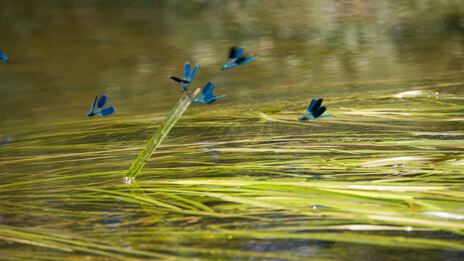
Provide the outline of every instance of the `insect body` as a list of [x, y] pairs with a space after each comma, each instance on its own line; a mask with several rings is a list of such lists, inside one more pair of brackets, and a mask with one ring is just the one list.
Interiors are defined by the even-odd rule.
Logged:
[[232, 47], [229, 54], [229, 58], [227, 62], [220, 70], [224, 70], [232, 68], [252, 61], [258, 59], [258, 57], [246, 56], [242, 55], [244, 51], [245, 47], [241, 47], [237, 49], [236, 47]]
[[9, 61], [9, 59], [0, 49], [0, 60], [7, 61]]
[[216, 99], [224, 97], [225, 95], [218, 96], [214, 96], [213, 92], [214, 88], [214, 83], [212, 82], [208, 82], [204, 88], [202, 92], [199, 96], [197, 96], [199, 97], [192, 102], [197, 102], [210, 103], [216, 100]]
[[333, 113], [322, 115], [325, 111], [326, 110], [325, 106], [321, 106], [323, 99], [321, 98], [317, 99], [312, 99], [307, 110], [304, 114], [304, 115], [299, 118], [299, 120], [303, 120], [314, 119], [329, 116]]
[[177, 82], [181, 83], [182, 85], [182, 90], [180, 91], [184, 92], [186, 91], [188, 86], [193, 79], [197, 72], [199, 67], [199, 65], [196, 65], [191, 73], [190, 74], [191, 66], [189, 61], [187, 61], [184, 66], [184, 77], [185, 78], [181, 79], [175, 76], [169, 75], [170, 78]]
[[102, 94], [98, 100], [98, 96], [96, 96], [92, 105], [89, 112], [85, 115], [89, 116], [93, 116], [99, 114], [102, 116], [108, 116], [112, 114], [116, 111], [114, 107], [113, 106], [109, 106], [105, 108], [98, 111], [95, 111], [96, 108], [103, 108], [105, 105], [108, 99], [108, 95], [104, 94]]

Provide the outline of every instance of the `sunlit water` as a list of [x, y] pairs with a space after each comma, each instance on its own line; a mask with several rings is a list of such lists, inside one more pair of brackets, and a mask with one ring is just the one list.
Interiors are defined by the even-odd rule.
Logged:
[[[424, 177], [443, 174], [441, 181], [459, 188], [462, 172], [463, 129], [464, 53], [464, 5], [459, 2], [424, 1], [402, 4], [379, 1], [208, 1], [2, 1], [0, 9], [0, 48], [12, 59], [0, 65], [0, 228], [32, 228], [29, 232], [71, 235], [85, 243], [101, 240], [121, 249], [141, 250], [168, 255], [160, 256], [111, 250], [120, 257], [161, 258], [187, 257], [237, 259], [291, 259], [320, 258], [354, 260], [383, 260], [401, 256], [400, 260], [440, 259], [457, 260], [462, 256], [459, 247], [448, 250], [436, 247], [410, 248], [343, 242], [331, 239], [244, 237], [230, 231], [238, 230], [271, 231], [300, 224], [297, 212], [266, 211], [253, 208], [245, 210], [224, 203], [227, 199], [204, 200], [206, 205], [221, 213], [229, 213], [237, 208], [237, 216], [216, 217], [164, 210], [156, 211], [97, 190], [102, 189], [130, 193], [122, 177], [143, 146], [181, 96], [180, 87], [167, 75], [182, 75], [185, 60], [201, 67], [189, 89], [201, 88], [209, 81], [216, 83], [215, 94], [227, 96], [209, 105], [193, 104], [146, 166], [146, 173], [137, 178], [144, 193], [172, 202], [172, 198], [151, 191], [154, 180], [169, 179], [187, 182], [199, 178], [239, 178], [268, 181], [284, 177], [295, 181], [380, 182], [385, 179]], [[1, 234], [0, 258], [33, 257], [21, 252], [21, 248], [41, 256], [70, 257], [64, 247], [47, 242], [41, 245], [12, 240], [11, 234]], [[231, 46], [246, 46], [245, 53], [260, 56], [257, 61], [226, 71], [220, 71]], [[304, 113], [310, 99], [320, 97], [333, 115], [304, 125], [295, 120]], [[345, 164], [366, 162], [387, 155], [429, 157], [403, 162], [393, 161], [388, 168], [371, 169], [344, 168]], [[109, 104], [117, 108], [116, 114], [107, 118], [85, 116], [95, 95], [109, 94]], [[423, 216], [442, 221], [462, 222], [464, 211], [450, 204], [449, 208], [425, 210]], [[377, 220], [371, 223], [403, 226], [397, 230], [379, 231], [362, 230], [361, 234], [403, 236], [411, 230], [407, 223], [387, 223]], [[458, 233], [428, 231], [421, 230], [408, 234], [420, 238], [462, 240]], [[172, 192], [204, 202], [194, 191], [220, 185], [192, 184], [190, 193]], [[393, 98], [394, 94], [412, 90], [424, 90], [411, 99]], [[257, 112], [277, 107], [272, 115], [279, 121], [265, 121]], [[81, 249], [76, 251], [80, 257], [111, 256]], [[209, 191], [233, 195], [242, 187], [238, 185], [227, 190]], [[317, 211], [319, 205], [308, 199], [307, 208]], [[173, 236], [136, 233], [146, 231], [155, 233], [156, 229]], [[214, 233], [197, 241], [197, 231]], [[411, 142], [411, 137], [417, 137], [418, 143], [402, 145], [401, 141]], [[439, 167], [446, 159], [458, 163]], [[305, 234], [308, 228], [303, 228], [290, 234]], [[188, 209], [189, 201], [184, 201], [180, 209]], [[324, 225], [324, 215], [314, 219]], [[333, 201], [353, 200], [338, 196]], [[302, 213], [301, 223], [309, 222]], [[349, 218], [345, 217], [349, 224], [358, 225]]]

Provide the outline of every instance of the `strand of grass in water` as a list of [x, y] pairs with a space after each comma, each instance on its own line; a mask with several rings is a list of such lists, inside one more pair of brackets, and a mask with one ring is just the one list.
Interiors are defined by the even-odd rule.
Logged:
[[127, 172], [124, 177], [127, 181], [128, 178], [135, 178], [142, 169], [145, 163], [151, 156], [178, 120], [189, 106], [193, 100], [200, 92], [200, 88], [197, 88], [192, 96], [185, 94], [178, 102], [169, 115], [165, 121], [158, 130], [149, 141], [144, 148]]

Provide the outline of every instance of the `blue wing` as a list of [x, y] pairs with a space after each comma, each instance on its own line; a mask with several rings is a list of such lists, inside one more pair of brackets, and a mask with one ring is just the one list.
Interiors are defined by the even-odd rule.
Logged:
[[247, 57], [241, 57], [244, 51], [245, 47], [241, 47], [237, 49], [236, 47], [231, 47], [229, 55], [229, 58], [227, 62], [221, 69], [222, 70], [230, 69], [231, 68], [236, 66], [253, 60], [257, 58]]
[[199, 68], [199, 64], [197, 64], [194, 68], [188, 80], [190, 82], [192, 81], [197, 72]]
[[0, 60], [8, 61], [9, 59], [0, 49]]
[[[210, 103], [214, 101], [214, 100], [219, 97], [214, 97], [214, 94], [212, 93], [214, 89], [214, 83], [212, 82], [208, 82], [203, 89], [201, 94], [198, 96], [199, 97], [192, 102], [197, 102]], [[223, 97], [222, 95], [221, 97]]]
[[230, 48], [229, 57], [227, 58], [231, 59], [235, 59], [236, 55], [237, 49], [236, 47], [232, 47]]
[[235, 63], [239, 65], [242, 64], [246, 63], [247, 58], [245, 57], [242, 57], [238, 58], [236, 61], [235, 59]]
[[313, 118], [317, 118], [322, 115], [325, 111], [326, 110], [325, 106], [322, 106], [320, 107], [311, 113], [313, 117]]
[[[317, 117], [314, 117], [314, 114], [313, 114], [316, 109], [319, 108], [322, 102], [322, 99], [312, 99], [309, 105], [307, 110], [304, 114], [304, 115], [299, 118], [299, 120], [307, 120], [311, 118], [312, 119]], [[325, 108], [324, 109], [325, 111]]]
[[89, 116], [93, 116], [94, 114], [94, 110], [97, 102], [98, 96], [96, 96], [92, 105], [89, 111], [86, 115]]
[[241, 47], [237, 49], [236, 47], [231, 47], [229, 55], [229, 63], [231, 63], [238, 59], [242, 56], [245, 47]]
[[236, 66], [245, 64], [246, 63], [250, 62], [259, 58], [260, 57], [256, 57], [248, 56], [249, 57], [242, 56], [235, 60], [229, 60], [227, 64], [222, 67], [221, 70], [229, 69]]
[[102, 108], [106, 103], [108, 99], [108, 95], [104, 94], [102, 94], [98, 101], [97, 106], [98, 108]]
[[188, 60], [185, 64], [184, 69], [184, 80], [187, 80], [189, 77], [191, 69], [191, 66], [189, 61]]
[[182, 83], [189, 83], [189, 81], [183, 79], [177, 78], [179, 77], [169, 75], [170, 78], [177, 82]]
[[299, 120], [303, 120], [314, 119], [322, 117], [324, 117], [332, 115], [332, 113], [327, 114], [325, 115], [321, 115], [326, 111], [326, 107], [321, 105], [323, 101], [322, 97], [318, 99], [312, 99], [309, 105], [307, 110], [304, 114], [304, 115], [299, 118]]
[[212, 101], [210, 100], [214, 99], [213, 91], [214, 89], [214, 83], [212, 82], [208, 82], [204, 88], [201, 95], [203, 96], [203, 101], [204, 99], [207, 104], [208, 102], [206, 101]]
[[321, 106], [323, 99], [319, 98], [321, 99], [312, 99], [312, 101], [311, 101], [307, 111], [309, 112], [313, 112], [319, 108]]
[[112, 114], [116, 111], [114, 107], [113, 106], [109, 106], [104, 109], [96, 113], [100, 113], [103, 116], [108, 116]]
[[244, 51], [245, 47], [241, 47], [239, 48], [235, 51], [235, 55], [232, 59], [236, 60], [240, 58], [242, 55]]

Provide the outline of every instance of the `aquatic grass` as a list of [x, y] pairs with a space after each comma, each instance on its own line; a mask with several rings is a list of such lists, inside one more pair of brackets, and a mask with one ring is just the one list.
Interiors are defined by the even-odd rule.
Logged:
[[[172, 257], [168, 255], [159, 253], [136, 250], [132, 250], [113, 246], [106, 244], [103, 242], [97, 242], [93, 241], [89, 242], [84, 238], [79, 237], [74, 238], [60, 234], [54, 234], [50, 235], [48, 231], [39, 232], [35, 231], [22, 231], [17, 228], [6, 226], [0, 226], [0, 236], [1, 236], [10, 241], [52, 248], [67, 252], [72, 252], [76, 251], [110, 257], [120, 259], [124, 259], [124, 255], [118, 254], [121, 253], [137, 256], [144, 256], [148, 257], [168, 259]], [[47, 234], [41, 234], [45, 232]]]
[[[158, 81], [152, 70], [165, 70], [176, 56], [193, 55], [206, 64], [214, 64], [222, 41], [205, 41], [202, 24], [214, 25], [208, 32], [222, 39], [231, 39], [230, 30], [223, 30], [221, 12], [202, 16], [180, 15], [201, 10], [201, 4], [188, 4], [179, 1], [164, 10], [162, 33], [174, 27], [182, 30], [161, 39], [152, 25], [133, 20], [140, 13], [140, 21], [151, 21], [154, 8], [129, 8], [128, 13], [136, 13], [120, 23], [131, 27], [105, 26], [95, 50], [79, 52], [83, 62], [92, 61], [88, 76], [81, 66], [35, 75], [36, 60], [3, 66], [6, 86], [16, 79], [21, 81], [2, 92], [19, 97], [5, 104], [26, 106], [6, 108], [6, 120], [13, 115], [32, 115], [39, 124], [10, 125], [1, 132], [14, 135], [15, 141], [0, 149], [0, 192], [0, 220], [12, 230], [51, 236], [66, 234], [67, 238], [85, 243], [169, 255], [158, 259], [242, 260], [247, 259], [286, 260], [395, 259], [455, 259], [462, 254], [462, 232], [450, 229], [455, 224], [462, 225], [463, 205], [462, 135], [438, 135], [462, 131], [462, 96], [463, 78], [458, 41], [420, 41], [438, 37], [459, 40], [455, 11], [462, 3], [409, 5], [375, 4], [381, 12], [370, 12], [372, 5], [360, 3], [350, 7], [335, 1], [327, 13], [327, 3], [281, 5], [284, 9], [264, 8], [258, 2], [241, 4], [239, 8], [226, 8], [235, 30], [263, 52], [263, 62], [220, 76], [231, 94], [228, 99], [209, 107], [194, 107], [175, 126], [137, 177], [138, 188], [121, 184], [121, 178], [166, 115], [161, 109], [155, 115], [141, 113], [135, 103], [151, 103], [145, 96], [167, 95], [154, 101], [175, 97], [175, 90], [146, 88], [143, 83]], [[1, 259], [12, 260], [150, 260], [156, 257], [89, 247], [90, 251], [75, 250], [70, 242], [20, 235], [6, 235], [18, 241], [0, 240]], [[130, 111], [121, 110], [110, 119], [83, 119], [76, 99], [67, 107], [55, 107], [53, 100], [39, 101], [57, 88], [58, 102], [66, 100], [76, 87], [92, 84], [96, 78], [96, 85], [118, 93]], [[297, 122], [310, 98], [324, 96], [332, 116], [306, 123]], [[265, 113], [280, 121], [262, 120], [256, 113], [266, 107], [280, 107], [291, 112]], [[432, 94], [443, 92], [436, 97], [394, 98], [395, 94], [412, 90]], [[41, 87], [48, 80], [52, 84], [30, 99], [17, 94]], [[172, 43], [189, 43], [189, 48], [176, 48], [176, 52], [157, 52]], [[40, 3], [45, 14], [64, 14], [60, 8], [48, 8], [48, 3]], [[70, 37], [95, 48], [93, 37]], [[112, 34], [121, 32], [131, 35], [112, 42]], [[381, 23], [383, 28], [405, 29], [406, 35], [399, 30], [375, 32]], [[95, 4], [97, 17], [109, 17]], [[255, 32], [270, 32], [270, 37], [256, 37]], [[309, 28], [316, 33], [303, 34], [300, 28]], [[61, 247], [70, 251], [47, 248], [46, 244]], [[423, 15], [435, 7], [440, 7], [431, 16]], [[27, 73], [31, 76], [35, 86], [28, 86]], [[384, 159], [383, 164], [361, 165]], [[202, 215], [207, 212], [225, 214], [221, 216]], [[70, 54], [69, 44], [66, 49], [56, 54]], [[94, 30], [71, 30], [93, 34]], [[358, 42], [360, 29], [365, 37]], [[310, 12], [313, 19], [303, 19]], [[100, 22], [112, 19], [91, 19]], [[200, 211], [201, 215], [186, 211]], [[273, 41], [274, 36], [284, 41]]]
[[[197, 239], [207, 240], [213, 238], [217, 241], [236, 239], [234, 240], [245, 240], [249, 239], [260, 240], [269, 240], [273, 239], [292, 240], [298, 239], [313, 240], [362, 244], [367, 244], [381, 246], [396, 247], [405, 248], [455, 250], [462, 250], [464, 246], [461, 241], [457, 241], [408, 237], [402, 236], [392, 236], [372, 235], [350, 232], [336, 233], [332, 232], [320, 233], [293, 233], [277, 231], [263, 232], [256, 231], [255, 229], [249, 229], [245, 230], [241, 229], [234, 230], [228, 229], [222, 229], [214, 231], [177, 231], [172, 229], [164, 231], [137, 231], [133, 236], [160, 236], [160, 242], [167, 237], [183, 238], [184, 240], [188, 239], [192, 240]], [[120, 235], [121, 236], [131, 236], [130, 234]]]
[[[464, 195], [462, 191], [462, 135], [459, 125], [450, 125], [462, 109], [448, 104], [430, 104], [428, 100], [404, 98], [400, 110], [413, 106], [417, 108], [406, 116], [386, 108], [395, 102], [391, 95], [357, 98], [356, 108], [337, 108], [335, 99], [327, 105], [333, 108], [334, 116], [303, 123], [297, 121], [299, 106], [291, 104], [290, 113], [280, 110], [263, 111], [282, 122], [262, 120], [255, 112], [246, 111], [239, 117], [240, 109], [216, 108], [220, 121], [209, 112], [192, 110], [170, 133], [168, 142], [158, 147], [157, 156], [146, 163], [136, 183], [122, 184], [121, 179], [134, 154], [159, 124], [161, 116], [155, 125], [147, 125], [139, 116], [133, 120], [129, 117], [115, 118], [119, 127], [106, 121], [104, 129], [93, 122], [86, 122], [82, 127], [86, 132], [69, 131], [63, 124], [35, 136], [32, 129], [28, 131], [28, 136], [15, 139], [16, 145], [3, 148], [11, 155], [0, 154], [0, 170], [10, 174], [0, 186], [0, 209], [11, 224], [21, 222], [25, 227], [6, 226], [11, 230], [27, 233], [21, 234], [6, 230], [1, 235], [3, 241], [14, 242], [39, 253], [52, 249], [62, 257], [73, 255], [92, 258], [123, 259], [242, 258], [306, 259], [302, 251], [294, 251], [301, 244], [312, 246], [324, 242], [338, 242], [347, 246], [355, 243], [357, 247], [376, 246], [411, 251], [415, 249], [462, 250]], [[293, 246], [294, 254], [285, 249], [264, 252], [248, 251], [245, 246], [279, 245], [284, 242]], [[62, 231], [69, 231], [67, 241], [53, 238]], [[6, 256], [11, 257], [23, 255], [6, 246]], [[342, 114], [342, 112], [373, 112], [367, 116]], [[433, 124], [425, 124], [430, 111]], [[104, 248], [92, 247], [100, 242]], [[131, 129], [125, 134], [123, 125]], [[74, 240], [85, 244], [75, 246]], [[81, 164], [78, 172], [72, 169]], [[116, 251], [117, 247], [129, 252]], [[456, 238], [448, 242], [445, 237]]]
[[41, 179], [37, 179], [26, 181], [15, 182], [4, 184], [0, 184], [0, 188], [15, 187], [32, 184], [39, 183], [46, 183], [52, 181], [58, 180], [75, 179], [81, 179], [81, 180], [86, 178], [96, 176], [100, 177], [105, 176], [113, 176], [121, 173], [117, 171], [109, 171], [107, 172], [85, 173], [81, 174], [62, 176], [45, 178]]
[[[271, 215], [274, 202], [280, 202], [276, 210], [280, 211], [281, 215], [305, 215], [310, 213], [301, 210], [305, 207], [312, 209], [308, 204], [322, 204], [316, 210], [312, 210], [314, 217], [324, 218], [325, 225], [313, 229], [316, 233], [308, 233], [308, 229], [304, 226], [299, 227], [284, 227], [289, 224], [295, 224], [294, 219], [278, 219], [281, 221], [268, 228], [274, 232], [264, 232], [268, 229], [251, 230], [246, 230], [247, 234], [238, 229], [222, 229], [210, 232], [195, 229], [187, 234], [185, 230], [176, 231], [173, 227], [162, 229], [155, 233], [161, 236], [156, 241], [164, 245], [150, 247], [154, 249], [172, 250], [176, 252], [197, 253], [196, 247], [169, 247], [165, 242], [188, 242], [195, 239], [209, 242], [234, 238], [262, 240], [265, 235], [267, 239], [302, 239], [357, 243], [398, 247], [399, 243], [394, 242], [402, 242], [401, 247], [414, 248], [441, 249], [459, 249], [462, 245], [452, 241], [385, 236], [376, 237], [367, 235], [360, 235], [344, 233], [317, 233], [322, 230], [333, 231], [332, 227], [351, 219], [352, 226], [340, 227], [336, 230], [372, 231], [377, 230], [368, 226], [362, 226], [358, 219], [362, 212], [358, 206], [348, 204], [340, 213], [340, 201], [334, 199], [332, 203], [326, 199], [329, 191], [322, 192], [327, 195], [323, 197], [313, 195], [310, 190], [299, 191], [297, 185], [301, 182], [291, 182], [292, 178], [266, 182], [258, 180], [237, 177], [235, 181], [217, 180], [216, 182], [205, 180], [194, 182], [176, 181], [182, 184], [188, 183], [188, 187], [173, 188], [171, 181], [139, 181], [140, 188], [144, 189], [145, 198], [134, 197], [131, 193], [119, 193], [117, 188], [81, 190], [76, 196], [91, 199], [88, 203], [95, 202], [101, 202], [101, 196], [105, 194], [112, 195], [119, 199], [127, 198], [129, 203], [138, 204], [142, 201], [165, 209], [169, 212], [177, 213], [178, 209], [158, 204], [150, 200], [151, 194], [161, 196], [178, 194], [194, 202], [192, 195], [201, 196], [203, 204], [209, 204], [204, 198], [214, 198], [229, 203], [230, 211], [216, 204], [208, 206], [219, 214], [212, 216], [206, 213], [186, 210], [178, 213], [183, 213], [183, 217], [189, 217], [195, 224], [195, 216], [206, 216], [223, 219], [235, 217], [250, 220], [251, 215]], [[376, 228], [385, 231], [416, 231], [415, 219], [401, 217], [404, 215], [411, 215], [409, 211], [404, 212], [404, 207], [398, 207], [388, 210], [400, 214], [400, 219], [372, 213], [373, 208], [360, 201], [366, 210], [370, 210], [367, 215], [363, 215], [364, 219], [401, 225], [412, 225], [400, 229], [394, 226], [384, 226]], [[432, 186], [421, 186], [405, 188], [404, 186], [367, 186], [365, 189], [376, 190], [387, 187], [394, 191], [427, 191], [446, 190], [446, 187]], [[417, 220], [427, 228], [419, 227], [418, 231], [442, 229], [447, 230], [460, 228], [455, 223], [427, 221], [422, 218]], [[148, 229], [148, 233], [137, 231], [121, 234], [109, 233], [112, 237], [116, 236], [125, 238], [132, 241], [147, 240], [147, 234], [154, 235]], [[314, 184], [305, 184], [300, 186], [311, 186], [315, 188], [340, 186], [340, 184], [331, 184], [327, 182], [319, 182]], [[268, 219], [257, 219], [249, 225], [258, 226], [264, 222], [272, 222]], [[389, 209], [384, 203], [378, 206], [381, 213]], [[99, 253], [84, 249], [80, 251], [102, 255], [109, 253]], [[243, 195], [239, 197], [228, 195], [234, 191]], [[215, 193], [225, 186], [231, 188], [220, 193]], [[376, 201], [385, 201], [374, 195], [370, 197]], [[169, 196], [170, 199], [186, 202], [180, 198]], [[86, 191], [98, 194], [86, 196]], [[48, 244], [47, 240], [39, 240], [39, 243]], [[347, 211], [353, 212], [357, 215], [347, 215]], [[164, 184], [169, 184], [166, 188], [158, 188]], [[254, 200], [241, 200], [245, 196]], [[228, 226], [235, 227], [236, 220]], [[206, 248], [205, 253], [214, 254]], [[230, 250], [231, 254], [241, 250]], [[353, 184], [347, 183], [344, 187], [349, 187]], [[307, 200], [314, 196], [314, 202]], [[192, 188], [199, 192], [191, 193]], [[203, 186], [205, 185], [215, 185], [216, 187]], [[280, 253], [273, 253], [278, 258]], [[201, 192], [204, 190], [212, 192], [207, 193]], [[152, 185], [158, 186], [151, 190]], [[161, 215], [170, 216], [165, 212]], [[124, 256], [132, 255], [127, 252]], [[125, 188], [121, 184], [117, 187]], [[149, 240], [155, 239], [151, 235]], [[25, 244], [34, 243], [25, 241]], [[262, 204], [267, 201], [271, 203]], [[165, 222], [171, 219], [167, 218]]]
[[198, 95], [201, 89], [197, 88], [191, 97], [189, 94], [184, 94], [177, 104], [175, 106], [163, 124], [161, 125], [159, 129], [149, 141], [144, 148], [132, 165], [129, 169], [124, 178], [128, 178], [132, 179], [136, 177], [143, 167], [145, 163], [150, 157], [159, 145], [167, 135], [171, 129], [189, 106], [192, 102]]

